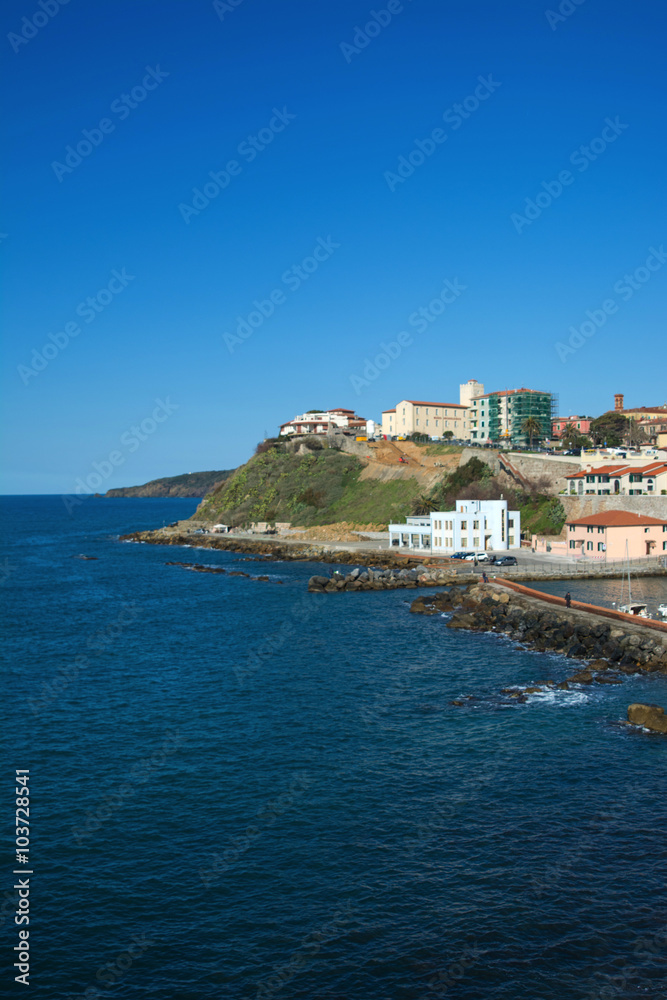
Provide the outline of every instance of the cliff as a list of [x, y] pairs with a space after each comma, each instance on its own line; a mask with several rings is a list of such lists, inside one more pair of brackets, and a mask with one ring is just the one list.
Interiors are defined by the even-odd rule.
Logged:
[[105, 497], [203, 497], [210, 491], [224, 483], [232, 474], [234, 470], [221, 470], [186, 474], [153, 480], [143, 485], [123, 488], [111, 489], [106, 492]]

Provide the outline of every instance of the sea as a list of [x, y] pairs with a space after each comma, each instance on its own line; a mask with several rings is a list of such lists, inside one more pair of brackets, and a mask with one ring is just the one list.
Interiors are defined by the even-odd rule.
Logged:
[[[410, 614], [413, 591], [307, 594], [308, 576], [328, 570], [323, 564], [262, 562], [242, 554], [121, 542], [119, 535], [188, 517], [198, 502], [190, 499], [86, 499], [69, 510], [59, 496], [2, 497], [3, 693], [0, 710], [6, 754], [1, 782], [3, 996], [136, 1000], [294, 1000], [576, 1000], [667, 997], [667, 737], [626, 726], [627, 706], [635, 701], [667, 705], [667, 676], [630, 676], [619, 684], [539, 691], [520, 703], [502, 688], [563, 680], [574, 665], [559, 655], [534, 653], [501, 636], [447, 630], [447, 616]], [[29, 842], [20, 861], [15, 848], [15, 771], [29, 771]], [[30, 991], [14, 979], [28, 940]], [[201, 574], [169, 562], [196, 562], [228, 571]], [[15, 923], [27, 909], [15, 886], [29, 881], [29, 922]], [[586, 581], [586, 600], [596, 597], [594, 582]]]

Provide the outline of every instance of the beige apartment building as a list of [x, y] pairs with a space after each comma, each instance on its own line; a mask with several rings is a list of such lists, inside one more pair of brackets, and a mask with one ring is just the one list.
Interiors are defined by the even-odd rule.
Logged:
[[469, 408], [465, 405], [442, 402], [406, 399], [401, 401], [392, 410], [382, 411], [382, 435], [394, 437], [403, 436], [407, 437], [414, 433], [426, 434], [430, 437], [443, 437], [449, 430], [454, 438], [463, 439], [469, 438], [467, 413]]

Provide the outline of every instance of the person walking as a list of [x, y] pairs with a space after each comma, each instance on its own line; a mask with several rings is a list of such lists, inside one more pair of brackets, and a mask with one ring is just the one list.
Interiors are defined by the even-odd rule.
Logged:
[[566, 607], [569, 608], [571, 607], [571, 595], [569, 591], [568, 591], [565, 596]]
[[482, 576], [483, 581], [484, 583], [488, 583], [488, 577], [485, 571], [483, 571]]

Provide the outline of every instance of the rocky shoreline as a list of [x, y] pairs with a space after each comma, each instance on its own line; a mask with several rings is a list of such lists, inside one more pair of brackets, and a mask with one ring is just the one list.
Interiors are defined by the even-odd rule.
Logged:
[[[536, 651], [560, 653], [571, 659], [585, 662], [571, 677], [560, 683], [548, 682], [547, 686], [567, 689], [571, 684], [618, 683], [625, 674], [667, 672], [667, 632], [652, 632], [640, 624], [604, 620], [588, 612], [572, 609], [540, 606], [539, 600], [520, 595], [493, 584], [476, 584], [466, 588], [452, 587], [449, 591], [417, 598], [411, 605], [411, 612], [425, 614], [452, 613], [447, 628], [503, 633], [523, 646]], [[517, 697], [532, 693], [530, 689], [516, 689]]]

